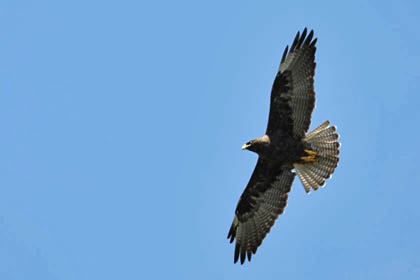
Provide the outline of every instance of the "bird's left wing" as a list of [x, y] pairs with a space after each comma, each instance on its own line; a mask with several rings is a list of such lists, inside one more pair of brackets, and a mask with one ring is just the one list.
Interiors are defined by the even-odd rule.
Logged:
[[295, 173], [291, 172], [292, 168], [283, 168], [279, 170], [274, 170], [270, 168], [269, 163], [260, 158], [258, 161], [250, 180], [239, 201], [236, 209], [235, 216], [228, 235], [231, 243], [236, 239], [234, 262], [236, 263], [240, 257], [242, 265], [247, 255], [249, 262], [253, 254], [255, 254], [258, 248], [267, 234], [270, 230], [278, 216], [283, 213], [286, 206], [288, 197], [295, 175]]
[[288, 45], [283, 54], [279, 70], [274, 81], [271, 94], [269, 118], [267, 128], [267, 135], [272, 136], [277, 134], [303, 137], [309, 128], [311, 120], [311, 115], [315, 105], [314, 78], [316, 62], [315, 61], [316, 43], [317, 39], [312, 40], [314, 34], [312, 30], [308, 35], [306, 27], [301, 34], [298, 32], [289, 51]]

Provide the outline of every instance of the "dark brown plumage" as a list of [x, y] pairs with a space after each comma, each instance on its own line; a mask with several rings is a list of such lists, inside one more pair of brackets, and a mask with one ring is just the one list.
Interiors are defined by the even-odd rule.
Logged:
[[312, 189], [316, 190], [325, 184], [325, 180], [331, 176], [337, 166], [339, 149], [340, 145], [337, 141], [336, 127], [330, 127], [328, 120], [306, 136], [311, 120], [311, 116], [315, 103], [315, 97], [314, 86], [316, 39], [313, 39], [313, 30], [308, 35], [306, 27], [302, 34], [298, 32], [289, 51], [288, 45], [283, 54], [280, 66], [272, 87], [269, 118], [266, 132], [263, 137], [252, 140], [245, 144], [243, 148], [257, 153], [259, 158], [253, 173], [247, 186], [240, 198], [235, 213], [234, 220], [228, 234], [231, 243], [236, 239], [234, 258], [235, 263], [240, 259], [242, 265], [247, 257], [249, 261], [273, 225], [278, 216], [284, 212], [293, 181], [296, 174], [292, 169], [295, 169], [301, 180], [307, 193]]

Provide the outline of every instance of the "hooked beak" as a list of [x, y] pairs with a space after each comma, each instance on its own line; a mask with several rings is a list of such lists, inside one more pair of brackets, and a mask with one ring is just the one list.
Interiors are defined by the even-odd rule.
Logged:
[[252, 145], [248, 144], [245, 144], [242, 146], [242, 150], [246, 149]]

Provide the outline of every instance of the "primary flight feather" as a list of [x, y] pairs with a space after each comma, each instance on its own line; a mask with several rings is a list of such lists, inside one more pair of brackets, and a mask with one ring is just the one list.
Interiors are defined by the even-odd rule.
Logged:
[[259, 156], [256, 166], [248, 184], [238, 202], [234, 219], [228, 234], [231, 243], [236, 239], [234, 258], [235, 264], [239, 259], [242, 265], [246, 258], [250, 261], [277, 218], [284, 211], [294, 178], [297, 173], [307, 193], [325, 185], [325, 180], [330, 178], [338, 164], [339, 144], [336, 128], [326, 121], [310, 133], [305, 135], [309, 128], [315, 103], [314, 81], [315, 67], [315, 55], [317, 38], [313, 39], [313, 30], [308, 35], [306, 27], [302, 34], [298, 32], [290, 48], [286, 47], [282, 57], [280, 66], [272, 87], [268, 125], [264, 136], [248, 142], [241, 148], [256, 152]]

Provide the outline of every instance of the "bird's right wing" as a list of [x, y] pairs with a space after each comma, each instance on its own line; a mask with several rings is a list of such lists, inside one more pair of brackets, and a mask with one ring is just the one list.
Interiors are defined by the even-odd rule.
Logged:
[[239, 201], [235, 213], [235, 217], [229, 232], [228, 237], [232, 243], [236, 237], [236, 244], [234, 258], [235, 264], [241, 257], [241, 264], [244, 264], [246, 254], [250, 262], [253, 253], [254, 255], [267, 234], [270, 230], [278, 216], [283, 213], [286, 206], [288, 197], [295, 175], [291, 170], [293, 168], [284, 168], [275, 170], [268, 165], [270, 164], [260, 158], [258, 161], [250, 180]]

